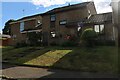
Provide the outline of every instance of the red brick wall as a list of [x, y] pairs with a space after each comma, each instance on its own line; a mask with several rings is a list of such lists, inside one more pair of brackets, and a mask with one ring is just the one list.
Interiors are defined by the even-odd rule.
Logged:
[[11, 38], [7, 38], [9, 39], [1, 40], [0, 41], [0, 46], [9, 46], [10, 44], [10, 42]]

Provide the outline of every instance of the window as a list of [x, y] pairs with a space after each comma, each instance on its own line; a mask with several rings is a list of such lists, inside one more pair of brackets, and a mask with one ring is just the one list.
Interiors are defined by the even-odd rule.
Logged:
[[56, 35], [55, 31], [51, 31], [50, 34], [51, 32], [51, 38], [55, 38], [56, 36]]
[[94, 28], [95, 32], [104, 33], [104, 25], [102, 24], [100, 25], [95, 25]]
[[21, 22], [20, 25], [20, 31], [21, 33], [24, 29], [24, 22]]
[[94, 28], [95, 32], [99, 32], [99, 25], [95, 25]]
[[100, 33], [103, 33], [104, 31], [104, 25], [100, 25]]
[[55, 15], [51, 15], [50, 19], [51, 21], [55, 21], [56, 19]]
[[62, 20], [61, 22], [60, 20], [60, 25], [64, 25], [68, 22], [66, 20]]

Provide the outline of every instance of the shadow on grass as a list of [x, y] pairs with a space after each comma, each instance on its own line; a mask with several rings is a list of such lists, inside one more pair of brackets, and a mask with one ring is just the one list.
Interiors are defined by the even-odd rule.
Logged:
[[32, 52], [29, 54], [23, 57], [18, 59], [15, 61], [16, 63], [19, 62], [20, 64], [24, 64], [24, 63], [34, 59], [37, 58], [37, 57], [42, 55], [45, 54], [45, 53], [50, 51], [50, 49], [43, 49], [39, 50]]
[[[96, 78], [101, 78], [105, 78], [105, 80], [118, 80], [119, 79], [118, 74], [104, 73], [99, 73], [89, 72], [75, 71], [66, 70], [62, 70], [58, 69], [60, 70], [54, 69], [49, 69], [48, 71], [53, 73], [48, 75], [41, 77], [42, 78], [79, 78], [77, 79], [82, 78], [87, 78], [84, 80], [88, 79], [89, 80], [90, 77], [92, 80], [94, 80], [91, 78], [95, 78], [97, 80]], [[102, 80], [104, 79], [100, 79]], [[106, 79], [107, 78], [109, 79]]]
[[[52, 66], [56, 67], [60, 67], [66, 69], [75, 70], [85, 72], [103, 73], [117, 74], [118, 72], [118, 57], [117, 57], [118, 55], [116, 47], [109, 47], [111, 46], [106, 47], [102, 46], [104, 47], [87, 48], [83, 48], [73, 49], [71, 53], [63, 57]], [[81, 50], [78, 50], [79, 49]]]
[[[118, 79], [118, 72], [117, 51], [115, 48], [111, 47], [105, 48], [107, 47], [97, 47], [93, 49], [91, 48], [72, 48], [72, 52], [71, 52], [58, 60], [58, 61], [51, 66], [54, 68], [60, 69], [64, 69], [63, 71], [50, 69], [48, 71], [52, 72], [54, 73], [43, 77], [44, 78], [111, 78]], [[65, 71], [68, 70], [70, 71]], [[78, 50], [79, 49], [81, 50]]]
[[[57, 47], [59, 48], [55, 48], [51, 47], [53, 48], [47, 48], [39, 51], [33, 52], [35, 53], [29, 53], [32, 54], [25, 57], [21, 58], [23, 59], [19, 59], [16, 61], [23, 64], [32, 60], [35, 59], [38, 63], [36, 63], [36, 65], [41, 66], [41, 62], [40, 64], [39, 61], [37, 61], [36, 57], [41, 57], [43, 55], [44, 55], [50, 59], [47, 60], [43, 60], [44, 62], [44, 64], [49, 64], [49, 62], [50, 62], [53, 61], [52, 63], [50, 64], [53, 64], [48, 66], [48, 67], [53, 68], [58, 68], [72, 70], [77, 70], [85, 72], [87, 71], [88, 72], [100, 72], [104, 73], [102, 72], [112, 73], [116, 73], [118, 68], [117, 67], [117, 58], [116, 49], [112, 47], [99, 47], [91, 48], [87, 48], [81, 47], [83, 48], [77, 47], [67, 48], [63, 48]], [[55, 50], [70, 50], [72, 51], [67, 53], [67, 54], [61, 56], [61, 54], [62, 53], [54, 53], [57, 54], [57, 56], [53, 56], [55, 55], [53, 53], [48, 55], [45, 55], [46, 53], [52, 51], [50, 52], [55, 52]], [[61, 57], [57, 59], [55, 58], [59, 57], [58, 55], [60, 55]], [[48, 59], [46, 58], [42, 58], [43, 59]], [[55, 61], [54, 61], [53, 60], [57, 60]], [[51, 61], [48, 61], [50, 60], [51, 60]], [[40, 59], [39, 59], [40, 60], [41, 58]]]

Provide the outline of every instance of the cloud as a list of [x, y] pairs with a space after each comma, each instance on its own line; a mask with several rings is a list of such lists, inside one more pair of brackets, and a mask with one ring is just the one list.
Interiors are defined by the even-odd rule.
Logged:
[[[110, 5], [111, 1], [112, 0], [91, 0], [94, 1], [95, 6], [97, 11], [97, 13], [101, 13], [112, 12], [112, 9]], [[89, 1], [87, 0], [81, 0], [84, 2]]]
[[78, 1], [77, 2], [82, 0], [32, 0], [31, 2], [35, 5], [46, 7], [48, 7], [54, 5], [60, 5], [64, 4], [68, 2], [74, 2]]
[[109, 2], [102, 2], [100, 3], [96, 6], [97, 10], [98, 14], [99, 13], [112, 12], [112, 9]]
[[2, 2], [31, 2], [31, 0], [0, 0]]
[[66, 3], [70, 3], [74, 2], [77, 3], [90, 1], [94, 1], [97, 12], [100, 13], [111, 12], [112, 10], [111, 5], [110, 7], [111, 0], [32, 0], [31, 2], [35, 5], [39, 6], [48, 7], [49, 7], [53, 5], [61, 5]]

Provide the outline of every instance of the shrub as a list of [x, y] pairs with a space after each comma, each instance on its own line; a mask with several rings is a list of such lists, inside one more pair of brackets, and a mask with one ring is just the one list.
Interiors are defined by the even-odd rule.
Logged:
[[17, 43], [15, 46], [15, 48], [25, 47], [28, 46], [25, 42], [20, 42], [22, 43]]
[[41, 46], [42, 45], [41, 38], [42, 34], [41, 33], [31, 32], [32, 33], [27, 33], [29, 44], [31, 46]]
[[77, 42], [71, 41], [66, 41], [62, 43], [63, 48], [64, 47], [68, 47], [77, 46], [79, 44]]
[[84, 46], [92, 47], [96, 44], [94, 43], [97, 38], [97, 33], [91, 28], [87, 28], [89, 29], [84, 30], [81, 36], [82, 44], [86, 45]]
[[65, 38], [66, 42], [65, 40], [62, 44], [63, 47], [68, 47], [77, 46], [78, 44], [78, 38], [74, 35], [66, 35]]

